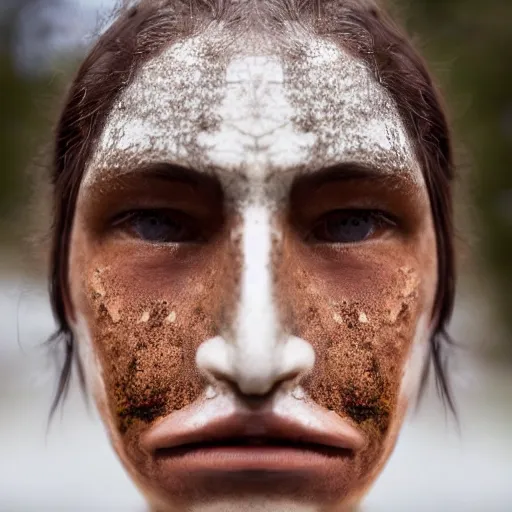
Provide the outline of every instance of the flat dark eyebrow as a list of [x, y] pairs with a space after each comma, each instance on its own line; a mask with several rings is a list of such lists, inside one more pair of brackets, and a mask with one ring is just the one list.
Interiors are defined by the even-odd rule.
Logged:
[[123, 181], [123, 179], [129, 179], [133, 177], [138, 177], [169, 182], [178, 182], [190, 185], [195, 188], [199, 186], [213, 187], [219, 189], [220, 184], [217, 178], [213, 175], [190, 168], [167, 162], [153, 162], [155, 163], [142, 164], [123, 171], [113, 177], [113, 181]]
[[374, 166], [359, 162], [344, 162], [313, 171], [301, 173], [294, 181], [294, 186], [306, 184], [314, 189], [318, 188], [326, 183], [338, 181], [354, 181], [358, 180], [371, 181], [384, 185], [388, 184], [391, 185], [410, 184], [414, 181], [413, 172], [403, 169], [392, 169], [385, 171]]

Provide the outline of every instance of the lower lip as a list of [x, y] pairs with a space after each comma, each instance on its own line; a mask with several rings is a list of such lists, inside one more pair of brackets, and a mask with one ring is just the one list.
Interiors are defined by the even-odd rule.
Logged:
[[156, 457], [165, 465], [179, 465], [182, 469], [203, 471], [239, 471], [250, 470], [273, 471], [291, 471], [304, 470], [308, 471], [323, 468], [329, 460], [347, 458], [350, 452], [346, 450], [325, 448], [311, 449], [300, 447], [265, 445], [245, 445], [241, 446], [224, 446], [200, 447], [183, 450], [178, 449], [160, 450]]

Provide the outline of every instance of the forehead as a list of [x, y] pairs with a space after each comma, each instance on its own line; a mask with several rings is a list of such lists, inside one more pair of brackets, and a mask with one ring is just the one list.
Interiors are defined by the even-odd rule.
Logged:
[[216, 174], [231, 184], [234, 177], [269, 180], [273, 176], [290, 180], [299, 173], [311, 172], [339, 163], [362, 163], [384, 173], [399, 173], [423, 185], [423, 178], [406, 130], [392, 97], [375, 79], [364, 63], [329, 41], [309, 36], [299, 43], [284, 48], [270, 48], [251, 39], [244, 50], [244, 43], [232, 44], [226, 37], [204, 34], [174, 44], [144, 65], [132, 83], [115, 103], [87, 170], [84, 183], [89, 184], [108, 175], [128, 172], [144, 164], [167, 162]]

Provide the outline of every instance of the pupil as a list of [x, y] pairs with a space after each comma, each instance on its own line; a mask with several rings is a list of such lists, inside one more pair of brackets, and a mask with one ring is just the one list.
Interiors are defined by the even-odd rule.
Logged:
[[350, 214], [348, 215], [336, 215], [327, 220], [327, 223], [325, 227], [327, 236], [331, 242], [340, 243], [348, 243], [362, 241], [370, 236], [374, 228], [374, 221], [370, 216], [366, 215], [362, 216], [355, 214]]
[[182, 241], [185, 234], [184, 226], [167, 215], [160, 215], [152, 214], [151, 216], [147, 215], [147, 216], [142, 215], [135, 219], [134, 225], [134, 229], [139, 237], [142, 239], [153, 242], [177, 242]]

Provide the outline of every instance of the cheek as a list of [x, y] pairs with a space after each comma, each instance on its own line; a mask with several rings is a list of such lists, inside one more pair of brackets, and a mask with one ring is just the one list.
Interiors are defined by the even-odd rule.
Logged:
[[[400, 409], [400, 396], [404, 372], [420, 317], [428, 307], [418, 266], [405, 256], [401, 262], [383, 254], [378, 258], [359, 257], [356, 264], [348, 254], [346, 261], [335, 266], [306, 262], [299, 268], [297, 264], [284, 294], [290, 307], [288, 315], [297, 334], [312, 344], [316, 353], [316, 369], [304, 384], [312, 400], [345, 417], [349, 417], [367, 431], [373, 439], [382, 438], [388, 431], [395, 413]], [[413, 381], [412, 367], [408, 378]]]
[[115, 428], [124, 434], [132, 425], [149, 422], [183, 407], [197, 399], [205, 388], [204, 380], [197, 370], [195, 360], [197, 347], [205, 340], [217, 334], [217, 326], [222, 313], [215, 298], [222, 293], [213, 272], [196, 268], [194, 272], [162, 271], [165, 267], [150, 258], [142, 259], [145, 263], [139, 263], [136, 257], [115, 258], [104, 254], [88, 259], [80, 272], [80, 292], [74, 299], [87, 327], [87, 336], [84, 327], [80, 329], [82, 346], [92, 345], [92, 350], [80, 349], [87, 354], [81, 358], [98, 364], [86, 363], [90, 380], [99, 381], [94, 369], [101, 366], [101, 376], [108, 415], [114, 419]]

